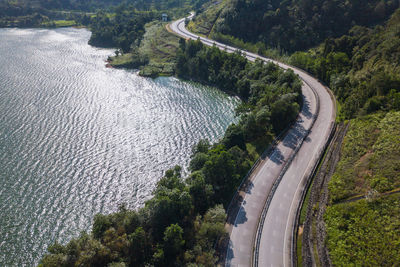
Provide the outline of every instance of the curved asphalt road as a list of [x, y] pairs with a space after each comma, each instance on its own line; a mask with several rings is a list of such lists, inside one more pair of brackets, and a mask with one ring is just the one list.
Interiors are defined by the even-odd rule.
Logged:
[[[253, 61], [257, 58], [267, 62], [271, 61], [286, 69], [292, 69], [304, 81], [302, 91], [304, 104], [297, 120], [281, 142], [279, 142], [270, 155], [262, 161], [249, 178], [252, 182], [249, 188], [244, 194], [244, 199], [233, 223], [228, 226], [230, 237], [229, 245], [225, 262], [226, 266], [248, 266], [252, 265], [265, 266], [292, 266], [292, 258], [291, 258], [293, 231], [296, 218], [296, 213], [306, 182], [323, 151], [325, 145], [333, 128], [336, 114], [334, 99], [327, 89], [313, 77], [298, 69], [276, 61], [268, 59], [246, 51], [242, 51], [249, 60]], [[237, 51], [237, 49], [194, 34], [186, 30], [183, 18], [170, 24], [170, 29], [177, 34], [188, 39], [200, 39], [203, 43], [210, 46], [215, 45], [221, 49], [231, 52]], [[261, 217], [264, 208], [267, 214]], [[265, 206], [269, 195], [269, 205]]]

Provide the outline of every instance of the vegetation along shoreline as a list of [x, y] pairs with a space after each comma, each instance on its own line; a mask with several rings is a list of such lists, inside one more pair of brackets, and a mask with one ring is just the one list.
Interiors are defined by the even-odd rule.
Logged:
[[57, 243], [49, 247], [39, 266], [216, 266], [220, 256], [215, 248], [225, 237], [226, 208], [241, 180], [264, 149], [296, 118], [301, 106], [301, 80], [291, 71], [284, 71], [274, 64], [250, 63], [239, 53], [226, 53], [214, 47], [205, 47], [200, 41], [186, 41], [169, 33], [162, 18], [180, 18], [195, 9], [196, 17], [186, 25], [194, 33], [266, 56], [275, 58], [309, 72], [331, 88], [337, 100], [339, 131], [307, 194], [300, 215], [300, 231], [297, 239], [298, 265], [369, 266], [392, 266], [400, 263], [400, 196], [397, 192], [400, 187], [400, 38], [400, 2], [393, 0], [348, 1], [344, 0], [286, 1], [198, 0], [108, 1], [104, 0], [76, 1], [69, 0], [0, 1], [0, 27], [87, 27], [92, 33], [89, 41], [91, 45], [116, 49], [115, 55], [108, 58], [108, 67], [138, 69], [141, 76], [154, 77], [165, 75], [212, 85], [228, 93], [240, 97], [243, 101], [237, 108], [238, 122], [228, 127], [223, 138], [214, 144], [202, 139], [193, 149], [189, 167], [190, 173], [184, 177], [179, 166], [166, 171], [154, 190], [153, 197], [139, 210], [129, 210], [123, 205], [117, 213], [95, 216], [91, 233], [84, 233], [63, 245]]

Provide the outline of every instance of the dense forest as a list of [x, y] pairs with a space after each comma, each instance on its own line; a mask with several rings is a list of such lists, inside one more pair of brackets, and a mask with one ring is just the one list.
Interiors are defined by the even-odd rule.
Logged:
[[83, 25], [87, 26], [95, 13], [107, 13], [108, 19], [111, 19], [115, 13], [120, 13], [122, 9], [128, 13], [143, 11], [165, 12], [169, 14], [171, 19], [172, 15], [182, 16], [192, 9], [198, 9], [207, 0], [109, 0], [84, 0], [80, 1], [76, 0], [39, 0], [35, 1], [21, 0], [17, 1], [5, 0], [0, 0], [0, 27], [40, 27], [59, 26], [55, 23], [51, 22], [55, 20], [65, 20], [74, 21], [76, 25]]
[[399, 152], [400, 86], [400, 14], [399, 1], [249, 1], [234, 0], [211, 4], [188, 26], [193, 30], [216, 39], [260, 53], [265, 53], [266, 48], [271, 47], [292, 54], [284, 58], [289, 63], [306, 70], [327, 84], [334, 92], [338, 101], [338, 120], [349, 120], [349, 130], [345, 137], [339, 162], [328, 186], [329, 200], [324, 219], [326, 225], [327, 243], [330, 258], [334, 266], [395, 266], [400, 260], [399, 232], [400, 212], [399, 184], [400, 162]]
[[400, 27], [400, 8], [392, 16], [386, 24], [372, 28], [357, 26], [353, 27], [348, 34], [336, 39], [329, 38], [319, 47], [308, 52], [295, 52], [290, 59], [290, 63], [309, 71], [329, 85], [342, 105], [340, 111], [342, 116], [347, 119], [359, 115], [363, 115], [382, 110], [387, 111], [400, 109]]
[[[251, 139], [255, 140], [264, 136], [269, 132], [278, 133], [296, 118], [298, 112], [301, 99], [301, 83], [293, 72], [289, 70], [283, 73], [279, 72], [277, 66], [273, 64], [265, 64], [259, 60], [253, 64], [248, 62], [239, 52], [231, 54], [223, 52], [216, 47], [206, 48], [200, 41], [196, 41], [184, 46], [178, 54], [176, 72], [179, 77], [188, 78], [215, 85], [223, 90], [234, 93], [246, 101], [240, 109], [245, 115], [242, 119], [244, 130], [248, 134], [252, 134]], [[238, 132], [238, 128], [233, 126], [228, 129], [227, 134], [235, 133], [235, 140], [239, 140], [246, 136]], [[245, 142], [248, 142], [245, 137], [241, 143], [233, 143], [243, 148]], [[258, 123], [261, 122], [272, 128], [266, 128]], [[275, 82], [277, 80], [280, 89], [278, 91]], [[272, 72], [275, 76], [271, 77]]]
[[70, 1], [46, 1], [42, 0], [36, 1], [18, 1], [0, 0], [0, 27], [51, 27], [58, 26], [53, 22], [56, 20], [67, 20], [71, 22], [73, 21], [73, 25], [87, 25], [90, 20], [90, 16], [94, 13], [88, 13], [87, 10], [91, 8], [80, 6], [86, 1], [75, 1], [76, 5], [70, 3]]
[[[177, 72], [179, 76], [214, 84], [227, 91], [237, 94], [244, 100], [244, 104], [238, 108], [239, 122], [230, 126], [222, 140], [214, 144], [210, 144], [205, 140], [200, 141], [193, 149], [193, 154], [189, 165], [190, 173], [187, 177], [182, 177], [181, 168], [177, 167], [167, 171], [154, 190], [154, 197], [146, 202], [145, 206], [137, 211], [131, 211], [122, 206], [119, 212], [109, 215], [97, 215], [94, 220], [92, 234], [83, 233], [79, 238], [71, 240], [66, 246], [55, 244], [49, 248], [49, 254], [42, 259], [41, 266], [143, 266], [147, 265], [162, 266], [214, 266], [218, 258], [214, 251], [217, 244], [226, 235], [224, 227], [226, 218], [225, 210], [237, 187], [262, 150], [271, 142], [272, 138], [297, 117], [300, 105], [301, 81], [292, 71], [285, 71], [271, 63], [265, 64], [261, 62], [250, 63], [238, 53], [229, 54], [216, 48], [208, 48], [198, 41], [186, 42], [182, 39], [178, 53]], [[196, 62], [196, 68], [187, 69]]]
[[[328, 238], [327, 243], [332, 261], [336, 265], [361, 265], [367, 261], [376, 266], [392, 265], [399, 262], [399, 181], [400, 65], [400, 10], [395, 11], [400, 2], [396, 0], [244, 0], [212, 1], [201, 7], [205, 1], [171, 0], [135, 1], [107, 0], [59, 0], [13, 1], [0, 0], [0, 27], [20, 26], [25, 27], [52, 25], [52, 20], [68, 20], [80, 25], [86, 25], [92, 30], [91, 45], [116, 47], [125, 57], [116, 57], [115, 62], [130, 58], [122, 66], [136, 67], [149, 61], [138, 52], [149, 48], [141, 43], [148, 22], [158, 19], [166, 9], [170, 17], [193, 8], [199, 11], [191, 29], [221, 40], [233, 40], [262, 53], [268, 46], [291, 54], [288, 58], [289, 63], [305, 69], [327, 84], [334, 92], [338, 101], [339, 120], [350, 120], [350, 127], [342, 148], [342, 156], [329, 186], [329, 204], [325, 217]], [[138, 211], [129, 210], [123, 206], [115, 214], [95, 216], [92, 233], [84, 233], [66, 245], [54, 244], [42, 261], [42, 266], [143, 266], [147, 265], [164, 266], [214, 266], [218, 257], [215, 248], [224, 236], [225, 210], [238, 185], [253, 163], [273, 138], [295, 119], [301, 104], [301, 82], [292, 71], [283, 71], [275, 65], [260, 62], [250, 63], [239, 52], [228, 54], [214, 47], [208, 48], [198, 41], [183, 41], [167, 40], [176, 43], [176, 62], [173, 67], [178, 77], [212, 85], [241, 98], [244, 102], [237, 108], [238, 122], [229, 126], [223, 138], [213, 145], [202, 139], [194, 148], [189, 166], [190, 174], [184, 177], [179, 166], [167, 171], [154, 190], [154, 196]], [[160, 31], [156, 26], [148, 26], [154, 33]], [[168, 55], [169, 62], [175, 57]]]
[[184, 0], [38, 0], [34, 1], [24, 0], [15, 1], [7, 0], [0, 0], [0, 6], [2, 7], [2, 11], [0, 11], [0, 15], [15, 16], [26, 15], [30, 13], [34, 10], [46, 9], [47, 10], [69, 10], [93, 12], [100, 9], [107, 9], [111, 10], [122, 4], [125, 5], [130, 5], [139, 10], [147, 10], [155, 9], [159, 10], [180, 7], [189, 6], [193, 3], [197, 3], [196, 1]]
[[105, 12], [99, 12], [91, 18], [89, 26], [92, 33], [89, 42], [91, 45], [107, 47], [116, 47], [121, 49], [125, 53], [130, 51], [132, 46], [136, 41], [136, 46], [138, 45], [145, 32], [144, 25], [158, 17], [159, 13], [151, 12], [142, 12], [131, 9], [126, 10], [120, 7], [112, 18], [108, 16]]
[[307, 70], [328, 84], [337, 97], [339, 110], [339, 120], [348, 120], [349, 128], [340, 151], [340, 160], [328, 185], [329, 200], [324, 219], [326, 225], [327, 243], [326, 243], [333, 266], [394, 266], [399, 262], [400, 248], [399, 244], [400, 202], [400, 138], [400, 66], [400, 10], [397, 10], [386, 23], [370, 28], [359, 26], [352, 27], [347, 34], [337, 38], [328, 38], [319, 46], [306, 52], [295, 52], [289, 59], [290, 63]]
[[[101, 10], [95, 13], [74, 12], [66, 11], [58, 11], [50, 10], [39, 7], [38, 8], [21, 4], [22, 8], [12, 5], [15, 9], [13, 12], [7, 9], [0, 11], [0, 26], [20, 26], [25, 27], [50, 26], [57, 26], [58, 19], [62, 19], [64, 22], [73, 21], [72, 25], [83, 25], [88, 26], [92, 33], [89, 44], [102, 47], [114, 47], [120, 49], [123, 53], [131, 51], [131, 46], [138, 46], [145, 32], [144, 28], [145, 24], [161, 17], [161, 12], [155, 11], [138, 11], [131, 5], [122, 4], [114, 8], [112, 13]], [[71, 26], [69, 23], [67, 26]], [[6, 13], [7, 17], [4, 16]]]
[[347, 33], [349, 29], [355, 25], [370, 26], [382, 23], [400, 6], [398, 0], [283, 0], [231, 0], [211, 4], [197, 19], [201, 27], [208, 28], [208, 33], [216, 37], [220, 34], [234, 36], [247, 42], [255, 43], [259, 42], [268, 47], [278, 48], [288, 52], [292, 52], [309, 48], [322, 42], [329, 37], [337, 37]]

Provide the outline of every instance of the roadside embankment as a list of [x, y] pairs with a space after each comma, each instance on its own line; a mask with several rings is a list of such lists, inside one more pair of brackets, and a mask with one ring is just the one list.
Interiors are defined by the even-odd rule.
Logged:
[[379, 112], [373, 114], [352, 119], [344, 132], [339, 128], [333, 143], [327, 153], [313, 184], [309, 194], [308, 206], [302, 208], [308, 212], [305, 217], [302, 241], [303, 266], [363, 266], [395, 266], [400, 260], [400, 224], [400, 197], [399, 193], [400, 185], [399, 167], [400, 159], [400, 112]]
[[328, 183], [335, 169], [335, 167], [339, 159], [341, 146], [348, 127], [349, 126], [342, 123], [337, 125], [336, 131], [314, 178], [314, 180], [308, 192], [308, 201], [305, 202], [303, 208], [303, 214], [306, 212], [305, 219], [303, 215], [300, 220], [300, 229], [303, 231], [299, 231], [298, 239], [301, 243], [302, 255], [302, 262], [303, 266], [311, 266], [315, 265], [320, 266], [332, 266], [325, 245], [326, 234], [325, 225], [322, 219], [325, 211], [328, 200]]

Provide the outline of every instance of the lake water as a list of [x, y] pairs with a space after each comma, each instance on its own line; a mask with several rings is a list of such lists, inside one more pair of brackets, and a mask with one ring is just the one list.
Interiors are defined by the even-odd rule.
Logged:
[[53, 30], [41, 29], [0, 29], [0, 257], [0, 266], [31, 266], [37, 264], [49, 245], [56, 240], [63, 243], [79, 235], [80, 230], [88, 230], [96, 213], [109, 213], [117, 210], [119, 204], [125, 203], [131, 208], [140, 207], [150, 196], [155, 184], [165, 170], [177, 164], [187, 166], [192, 145], [204, 137], [214, 141], [221, 137], [227, 127], [234, 119], [234, 109], [239, 101], [213, 88], [169, 78], [148, 79], [140, 77], [132, 71], [105, 68], [105, 59], [114, 51], [109, 49], [99, 49], [86, 45], [91, 33], [84, 29], [65, 28]]

